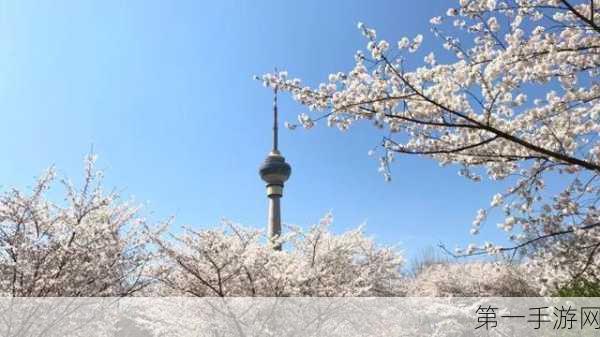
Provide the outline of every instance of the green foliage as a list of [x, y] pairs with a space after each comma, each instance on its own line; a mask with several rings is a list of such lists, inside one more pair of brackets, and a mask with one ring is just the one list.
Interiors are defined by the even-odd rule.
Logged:
[[578, 281], [564, 286], [558, 290], [555, 296], [562, 297], [600, 297], [600, 282], [595, 282], [584, 280], [582, 281]]

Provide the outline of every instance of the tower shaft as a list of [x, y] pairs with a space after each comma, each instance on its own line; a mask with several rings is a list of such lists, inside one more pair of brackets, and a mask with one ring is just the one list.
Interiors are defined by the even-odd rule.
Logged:
[[[280, 200], [281, 196], [274, 195], [269, 197], [268, 223], [268, 237], [272, 240], [280, 236], [281, 234], [281, 207]], [[277, 250], [281, 250], [281, 245], [278, 244], [273, 247]]]

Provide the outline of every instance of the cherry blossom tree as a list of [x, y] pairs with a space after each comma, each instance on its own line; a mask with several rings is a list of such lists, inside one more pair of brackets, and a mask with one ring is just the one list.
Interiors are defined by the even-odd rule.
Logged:
[[[515, 244], [506, 248], [489, 242], [482, 246], [473, 245], [454, 254], [527, 254], [541, 271], [541, 281], [556, 285], [583, 279], [598, 281], [600, 266], [600, 214], [598, 207], [600, 160], [600, 85], [598, 81], [600, 66], [600, 1], [550, 0], [460, 0], [443, 15], [430, 19], [432, 35], [446, 50], [440, 58], [431, 51], [416, 67], [414, 57], [423, 42], [424, 36], [403, 37], [394, 45], [377, 37], [376, 30], [359, 22], [358, 27], [367, 40], [366, 50], [356, 52], [354, 69], [331, 74], [326, 81], [315, 88], [303, 85], [300, 79], [289, 79], [286, 72], [263, 75], [261, 79], [266, 86], [290, 92], [294, 99], [314, 112], [298, 116], [300, 125], [310, 129], [318, 120], [326, 120], [328, 125], [347, 131], [355, 122], [367, 120], [386, 132], [375, 152], [380, 153], [380, 168], [386, 179], [390, 179], [390, 164], [398, 154], [429, 157], [443, 165], [457, 165], [460, 174], [477, 182], [484, 176], [494, 181], [503, 180], [511, 182], [511, 187], [493, 197], [490, 208], [478, 210], [471, 232], [476, 235], [492, 208], [500, 209], [505, 218], [499, 225]], [[292, 130], [297, 124], [286, 123]]]
[[148, 248], [150, 242], [145, 228], [149, 228], [143, 219], [137, 216], [137, 208], [125, 202], [121, 202], [116, 192], [105, 193], [101, 187], [102, 173], [94, 169], [95, 156], [88, 156], [85, 161], [84, 181], [80, 189], [67, 180], [61, 180], [66, 192], [64, 204], [54, 203], [48, 200], [47, 195], [56, 180], [55, 170], [51, 169], [39, 179], [29, 195], [15, 189], [7, 190], [0, 198], [0, 296], [27, 297], [125, 296], [132, 295], [143, 289], [150, 282], [149, 267], [153, 255]]
[[360, 228], [335, 236], [328, 229], [332, 220], [331, 215], [327, 215], [316, 225], [305, 231], [294, 226], [276, 244], [284, 244], [285, 250], [275, 251], [261, 231], [245, 228], [227, 221], [223, 222], [221, 228], [202, 230], [186, 229], [182, 235], [166, 237], [155, 236], [161, 255], [160, 281], [167, 286], [163, 291], [166, 295], [207, 296], [227, 297], [231, 296], [380, 296], [393, 294], [401, 276], [400, 269], [403, 263], [403, 257], [392, 248], [378, 246], [370, 239], [365, 237]]
[[541, 290], [536, 281], [527, 271], [526, 266], [504, 263], [506, 262], [483, 262], [455, 263], [444, 262], [446, 263], [433, 264], [426, 267], [413, 277], [405, 280], [405, 291], [407, 296], [426, 297], [496, 297], [500, 296], [507, 297], [538, 296]]

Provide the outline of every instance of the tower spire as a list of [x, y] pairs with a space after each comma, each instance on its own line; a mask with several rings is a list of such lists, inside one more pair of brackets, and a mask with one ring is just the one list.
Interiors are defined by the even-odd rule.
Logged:
[[[273, 242], [281, 235], [281, 209], [280, 200], [283, 195], [284, 182], [287, 181], [291, 173], [291, 166], [285, 162], [285, 159], [278, 149], [278, 119], [277, 96], [277, 87], [274, 88], [273, 109], [273, 140], [272, 149], [265, 160], [259, 168], [259, 173], [261, 177], [266, 183], [267, 195], [269, 199], [267, 232], [269, 240]], [[274, 249], [281, 250], [281, 244], [274, 243]]]
[[279, 153], [278, 148], [278, 117], [277, 96], [278, 90], [277, 85], [273, 90], [274, 94], [273, 99], [273, 147], [272, 152], [275, 153]]

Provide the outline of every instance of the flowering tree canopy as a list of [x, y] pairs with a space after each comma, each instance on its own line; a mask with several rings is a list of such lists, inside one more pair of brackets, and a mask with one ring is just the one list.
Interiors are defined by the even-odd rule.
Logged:
[[149, 241], [144, 233], [144, 220], [136, 217], [136, 208], [126, 203], [119, 203], [117, 193], [105, 194], [101, 188], [102, 173], [94, 170], [94, 159], [91, 155], [86, 160], [83, 186], [79, 189], [66, 180], [61, 181], [66, 189], [65, 205], [58, 205], [47, 200], [46, 195], [55, 179], [55, 172], [51, 169], [39, 179], [31, 194], [27, 195], [15, 189], [7, 191], [0, 198], [0, 296], [30, 296], [39, 297], [54, 296], [122, 296], [131, 295], [142, 289], [148, 284], [147, 265], [152, 256], [147, 247]]
[[405, 280], [405, 292], [408, 296], [425, 297], [482, 297], [499, 296], [514, 297], [529, 296], [534, 297], [539, 295], [541, 290], [536, 281], [527, 270], [525, 266], [517, 264], [513, 265], [502, 262], [487, 262], [453, 263], [446, 262], [427, 266], [413, 277]]
[[[378, 245], [365, 235], [361, 227], [338, 235], [331, 232], [332, 215], [328, 214], [316, 224], [306, 230], [292, 225], [279, 242], [268, 241], [262, 231], [248, 228], [224, 220], [220, 228], [185, 230], [181, 235], [165, 234], [166, 227], [157, 228], [149, 225], [139, 216], [137, 207], [121, 201], [116, 193], [105, 193], [102, 188], [102, 173], [94, 169], [94, 157], [87, 157], [83, 185], [79, 188], [67, 180], [60, 181], [67, 192], [63, 203], [53, 203], [49, 192], [56, 179], [53, 168], [40, 178], [29, 194], [13, 189], [6, 191], [0, 199], [0, 296], [38, 297], [91, 296], [198, 296], [202, 297], [251, 296], [481, 296], [529, 295], [537, 293], [527, 283], [528, 278], [522, 267], [491, 263], [457, 264], [444, 263], [428, 264], [413, 277], [403, 275], [404, 258], [397, 249]], [[284, 244], [284, 251], [273, 250], [273, 245]]]
[[282, 251], [274, 250], [260, 231], [243, 228], [230, 222], [224, 222], [222, 228], [197, 231], [187, 229], [184, 234], [167, 239], [156, 238], [163, 257], [161, 279], [168, 287], [167, 294], [199, 296], [373, 296], [392, 295], [401, 276], [400, 269], [404, 260], [394, 249], [378, 246], [370, 239], [366, 238], [360, 229], [347, 232], [340, 235], [334, 235], [327, 230], [333, 218], [329, 215], [306, 231], [293, 227], [281, 240], [287, 247]]
[[[299, 123], [309, 129], [317, 120], [326, 118], [328, 125], [347, 131], [355, 121], [368, 120], [387, 131], [379, 148], [381, 171], [388, 180], [390, 163], [397, 154], [427, 156], [443, 165], [457, 164], [461, 175], [479, 182], [483, 174], [494, 180], [508, 180], [515, 183], [510, 188], [494, 197], [490, 206], [502, 208], [506, 219], [498, 226], [508, 232], [515, 246], [501, 247], [497, 245], [471, 246], [458, 254], [514, 252], [528, 248], [528, 253], [537, 255], [552, 275], [563, 274], [565, 279], [592, 278], [597, 280], [600, 263], [600, 214], [598, 210], [600, 159], [600, 85], [598, 81], [600, 66], [600, 1], [534, 0], [461, 0], [442, 16], [431, 18], [432, 34], [448, 52], [440, 63], [434, 53], [429, 53], [421, 66], [410, 67], [411, 55], [421, 47], [423, 35], [401, 38], [395, 46], [378, 38], [375, 30], [361, 23], [357, 26], [367, 40], [366, 52], [358, 51], [355, 56], [356, 65], [350, 71], [331, 74], [326, 82], [315, 88], [304, 86], [299, 79], [289, 79], [286, 72], [262, 75], [264, 85], [291, 92], [295, 100], [315, 111], [324, 111], [317, 119], [305, 113], [299, 116]], [[472, 233], [476, 235], [490, 210], [481, 209], [473, 224]]]

